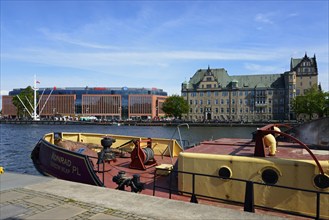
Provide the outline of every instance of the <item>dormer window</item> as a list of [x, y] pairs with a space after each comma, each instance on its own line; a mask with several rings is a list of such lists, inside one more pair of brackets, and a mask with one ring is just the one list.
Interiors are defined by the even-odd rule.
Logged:
[[233, 80], [231, 83], [232, 87], [232, 89], [234, 89], [238, 87], [238, 81], [237, 80]]

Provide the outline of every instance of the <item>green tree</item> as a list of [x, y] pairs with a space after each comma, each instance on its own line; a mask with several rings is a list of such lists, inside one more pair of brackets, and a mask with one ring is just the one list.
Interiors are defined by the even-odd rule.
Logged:
[[324, 115], [328, 115], [328, 93], [325, 93], [320, 89], [316, 86], [313, 86], [313, 87], [307, 90], [303, 96], [297, 96], [293, 101], [292, 105], [293, 109], [297, 116], [301, 114], [305, 114], [309, 115], [309, 118], [312, 119], [313, 114], [317, 114], [319, 117], [323, 117]]
[[[25, 107], [27, 108], [30, 113], [34, 112], [33, 111], [33, 109], [31, 105], [33, 105], [33, 102], [34, 92], [31, 86], [28, 86], [27, 88], [23, 90], [18, 94], [19, 98], [16, 96], [13, 97], [13, 104], [17, 109], [17, 116], [20, 117], [29, 115], [25, 108]], [[23, 106], [22, 101], [25, 104]], [[20, 101], [19, 99], [20, 97]]]
[[163, 104], [162, 109], [166, 114], [167, 115], [171, 117], [172, 116], [180, 119], [182, 116], [182, 114], [187, 114], [189, 109], [189, 106], [187, 102], [183, 97], [177, 95], [173, 95], [169, 97], [168, 97]]

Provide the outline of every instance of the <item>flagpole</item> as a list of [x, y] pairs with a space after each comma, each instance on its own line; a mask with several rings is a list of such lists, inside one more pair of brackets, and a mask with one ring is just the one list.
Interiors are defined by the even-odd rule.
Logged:
[[33, 115], [33, 120], [37, 120], [36, 105], [36, 89], [37, 91], [36, 82], [36, 75], [34, 75], [34, 89], [33, 87], [34, 93], [34, 103], [33, 112], [34, 110]]

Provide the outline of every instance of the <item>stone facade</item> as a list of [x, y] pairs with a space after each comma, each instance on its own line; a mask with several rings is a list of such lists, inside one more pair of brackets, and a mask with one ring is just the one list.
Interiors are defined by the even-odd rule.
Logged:
[[186, 120], [199, 121], [211, 120], [226, 121], [242, 121], [246, 122], [257, 121], [282, 120], [293, 119], [294, 115], [291, 108], [292, 99], [298, 95], [303, 95], [305, 91], [313, 86], [318, 84], [318, 74], [316, 60], [315, 56], [311, 59], [305, 54], [304, 58], [298, 59], [291, 58], [291, 70], [280, 74], [242, 75], [229, 76], [226, 70], [222, 68], [220, 69], [200, 69], [192, 76], [188, 82], [182, 83], [181, 91], [182, 95], [188, 103], [190, 108], [189, 112], [185, 117]]

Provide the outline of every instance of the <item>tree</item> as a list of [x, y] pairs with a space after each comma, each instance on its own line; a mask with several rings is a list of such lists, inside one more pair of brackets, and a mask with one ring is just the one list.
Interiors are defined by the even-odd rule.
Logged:
[[309, 115], [309, 118], [312, 119], [313, 114], [317, 114], [319, 117], [323, 117], [324, 115], [328, 115], [328, 97], [329, 99], [328, 93], [325, 93], [319, 89], [318, 88], [317, 86], [313, 86], [313, 87], [307, 90], [303, 96], [297, 96], [293, 101], [292, 105], [293, 109], [297, 116], [301, 114], [305, 114]]
[[[13, 97], [13, 104], [17, 109], [17, 116], [19, 117], [26, 116], [27, 112], [25, 112], [28, 110], [31, 114], [33, 111], [33, 106], [32, 108], [34, 96], [34, 92], [31, 86], [28, 86], [27, 88], [23, 90], [18, 94], [19, 98], [16, 96]], [[23, 106], [22, 101], [25, 104]], [[28, 109], [26, 110], [25, 108], [26, 107]]]
[[166, 114], [167, 115], [171, 117], [172, 116], [180, 119], [182, 116], [182, 114], [187, 114], [189, 109], [189, 106], [186, 100], [185, 101], [183, 97], [177, 95], [173, 95], [173, 96], [168, 97], [163, 104], [162, 109]]

